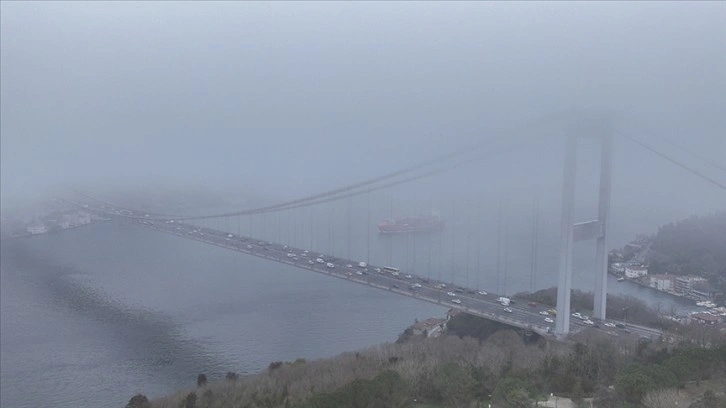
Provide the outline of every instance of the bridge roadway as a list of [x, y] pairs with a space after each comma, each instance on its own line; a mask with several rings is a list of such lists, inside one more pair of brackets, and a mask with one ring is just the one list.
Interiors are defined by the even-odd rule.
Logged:
[[[551, 306], [514, 300], [512, 304], [505, 307], [498, 302], [499, 295], [479, 292], [461, 287], [457, 287], [403, 271], [397, 276], [384, 272], [380, 266], [368, 265], [364, 268], [358, 266], [359, 261], [340, 259], [316, 252], [305, 253], [304, 249], [264, 241], [249, 237], [242, 237], [223, 231], [168, 220], [134, 219], [134, 223], [160, 231], [289, 265], [425, 301], [449, 308], [457, 309], [477, 316], [534, 332], [546, 337], [554, 338], [554, 323], [548, 323], [544, 319], [548, 317], [554, 320], [554, 316], [543, 316], [540, 312], [551, 310]], [[588, 326], [582, 321], [573, 317], [571, 321], [571, 333], [575, 333], [587, 328], [601, 330], [612, 336], [640, 336], [655, 340], [662, 334], [660, 330], [628, 324], [627, 329], [619, 329], [605, 326], [604, 323], [620, 323], [613, 321], [596, 321], [597, 327]], [[330, 268], [325, 264], [329, 262], [333, 263], [335, 268]], [[316, 258], [323, 258], [325, 263], [316, 262]], [[451, 302], [457, 298], [461, 303]], [[287, 256], [295, 253], [295, 258]]]

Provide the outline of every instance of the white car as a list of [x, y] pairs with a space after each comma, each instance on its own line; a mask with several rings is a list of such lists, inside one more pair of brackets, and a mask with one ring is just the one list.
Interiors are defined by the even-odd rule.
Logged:
[[604, 323], [604, 326], [614, 328], [612, 327], [616, 327], [614, 323], [613, 323], [607, 322], [609, 323]]
[[453, 297], [457, 296], [456, 295], [454, 292], [447, 292], [447, 295]]
[[581, 319], [582, 317], [580, 313], [572, 313], [571, 316], [574, 317], [579, 318]]
[[361, 276], [364, 274], [360, 271], [356, 271], [356, 274], [360, 276]]
[[451, 302], [456, 304], [460, 304], [462, 303], [461, 300], [457, 299], [451, 299]]
[[360, 262], [359, 261], [358, 266], [362, 268], [366, 268], [367, 267], [367, 263], [365, 262]]
[[404, 278], [411, 279], [412, 277], [412, 275], [408, 274], [404, 276], [406, 277]]
[[318, 258], [317, 257], [316, 262], [320, 264], [324, 264], [325, 262], [322, 258]]
[[508, 308], [505, 308], [504, 311], [508, 313], [513, 313], [512, 309]]
[[549, 316], [549, 312], [545, 311], [541, 311], [540, 313], [539, 311], [539, 314], [545, 316]]
[[594, 325], [594, 322], [588, 319], [586, 320], [585, 320], [582, 322], [588, 325]]
[[380, 268], [376, 268], [374, 269], [377, 273], [381, 273], [381, 269]]
[[545, 322], [550, 323], [554, 323], [554, 320], [548, 317], [544, 319]]
[[331, 269], [332, 269], [336, 266], [332, 263], [327, 263], [326, 266]]
[[347, 264], [346, 266], [347, 268], [351, 268], [354, 266], [351, 264]]
[[312, 260], [308, 260], [308, 262], [310, 265], [314, 265], [316, 263]]
[[295, 255], [292, 253], [287, 253], [287, 257], [290, 258], [294, 257]]
[[584, 321], [588, 321], [589, 319], [589, 317], [585, 315], [581, 315], [583, 316], [580, 316], [580, 319]]
[[421, 284], [417, 283], [416, 282], [413, 286], [415, 287], [413, 288], [421, 288], [422, 286]]
[[478, 294], [484, 296], [488, 294], [487, 292], [483, 291], [479, 291]]

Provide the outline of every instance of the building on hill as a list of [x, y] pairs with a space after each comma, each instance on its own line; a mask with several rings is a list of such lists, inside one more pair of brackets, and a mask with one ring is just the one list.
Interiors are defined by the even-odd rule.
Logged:
[[700, 282], [705, 282], [707, 279], [697, 276], [688, 275], [684, 276], [680, 276], [675, 278], [674, 283], [674, 288], [675, 292], [681, 294], [686, 295], [690, 295], [694, 285]]
[[671, 291], [673, 288], [673, 277], [670, 275], [655, 274], [657, 275], [649, 275], [648, 278], [649, 282], [649, 286], [658, 290], [663, 291]]
[[412, 331], [414, 335], [426, 335], [426, 337], [438, 337], [445, 327], [446, 319], [429, 318], [422, 321], [417, 322], [411, 326]]
[[721, 322], [721, 317], [713, 315], [709, 313], [703, 312], [699, 312], [691, 315], [692, 320], [701, 324], [714, 325]]
[[461, 310], [452, 308], [447, 311], [447, 315], [446, 319], [447, 321], [454, 317], [460, 313], [462, 313]]
[[629, 279], [635, 279], [639, 278], [648, 274], [648, 268], [644, 266], [640, 265], [625, 265], [625, 277]]
[[690, 296], [698, 300], [713, 300], [716, 296], [720, 294], [719, 290], [711, 285], [706, 281], [706, 280], [694, 283], [690, 291]]

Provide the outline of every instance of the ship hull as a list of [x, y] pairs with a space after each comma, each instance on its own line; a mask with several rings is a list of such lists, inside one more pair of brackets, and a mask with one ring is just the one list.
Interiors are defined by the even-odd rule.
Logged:
[[443, 229], [445, 225], [444, 221], [438, 221], [424, 224], [414, 225], [386, 224], [382, 224], [378, 225], [379, 232], [382, 234], [398, 234], [413, 233], [431, 231], [438, 231]]

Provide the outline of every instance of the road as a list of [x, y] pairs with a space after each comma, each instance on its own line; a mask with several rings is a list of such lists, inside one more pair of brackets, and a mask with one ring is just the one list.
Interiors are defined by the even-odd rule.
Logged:
[[[301, 268], [334, 277], [430, 302], [449, 308], [459, 309], [468, 313], [517, 327], [530, 330], [544, 336], [553, 337], [554, 323], [545, 321], [546, 317], [554, 320], [554, 316], [547, 316], [540, 313], [550, 310], [551, 306], [514, 300], [511, 304], [505, 307], [498, 302], [499, 294], [481, 294], [471, 289], [455, 287], [446, 283], [403, 272], [396, 276], [383, 270], [383, 266], [371, 265], [359, 267], [359, 261], [337, 258], [323, 253], [309, 252], [302, 248], [297, 248], [247, 237], [242, 237], [226, 232], [168, 220], [164, 221], [145, 219], [134, 219], [135, 223], [161, 231]], [[627, 329], [606, 327], [605, 323], [616, 324], [620, 322], [612, 321], [597, 321], [595, 329], [604, 331], [614, 336], [629, 335], [643, 336], [653, 339], [662, 335], [659, 330], [628, 324]], [[590, 326], [579, 319], [571, 318], [571, 333], [576, 333]], [[316, 261], [317, 257], [323, 259], [323, 264]], [[329, 262], [335, 267], [328, 267]]]

